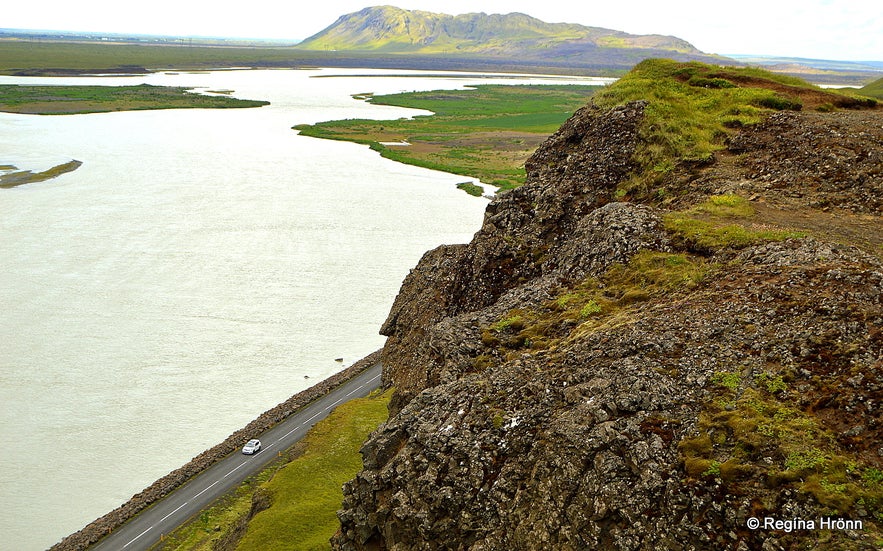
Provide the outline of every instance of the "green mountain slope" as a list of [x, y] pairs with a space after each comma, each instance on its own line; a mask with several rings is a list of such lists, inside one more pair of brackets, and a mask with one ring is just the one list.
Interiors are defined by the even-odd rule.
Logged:
[[882, 78], [870, 83], [863, 87], [858, 90], [860, 93], [866, 96], [878, 98], [883, 99], [883, 78]]
[[609, 49], [643, 49], [662, 50], [680, 54], [703, 55], [688, 42], [675, 37], [656, 35], [633, 35], [615, 30], [564, 23], [547, 23], [521, 13], [499, 14], [470, 13], [456, 16], [420, 11], [411, 11], [389, 6], [366, 8], [357, 12], [341, 16], [335, 23], [299, 44], [298, 48], [310, 50], [354, 50], [389, 53], [411, 53], [430, 54], [461, 53], [502, 56], [526, 56], [536, 58], [551, 58], [578, 54], [586, 50]]

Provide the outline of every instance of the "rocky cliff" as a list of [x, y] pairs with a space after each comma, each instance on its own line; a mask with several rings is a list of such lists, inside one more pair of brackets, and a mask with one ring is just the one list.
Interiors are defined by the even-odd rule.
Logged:
[[883, 281], [881, 208], [883, 117], [871, 102], [861, 111], [830, 108], [827, 98], [815, 109], [787, 102], [762, 112], [758, 123], [727, 125], [717, 136], [718, 149], [702, 160], [674, 159], [674, 169], [634, 184], [654, 167], [645, 166], [659, 98], [582, 108], [527, 161], [528, 184], [491, 202], [482, 228], [469, 245], [441, 247], [427, 253], [405, 281], [382, 332], [389, 337], [383, 352], [386, 383], [398, 389], [389, 420], [363, 445], [364, 470], [347, 485], [334, 549], [845, 549], [880, 549], [883, 538]]

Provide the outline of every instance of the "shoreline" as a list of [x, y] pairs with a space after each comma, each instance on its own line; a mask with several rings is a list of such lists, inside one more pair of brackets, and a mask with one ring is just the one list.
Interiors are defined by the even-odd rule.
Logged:
[[223, 441], [196, 456], [187, 463], [154, 482], [120, 506], [91, 522], [78, 531], [67, 536], [51, 547], [49, 551], [80, 551], [86, 549], [154, 503], [186, 483], [224, 457], [240, 448], [254, 434], [262, 432], [277, 424], [300, 409], [379, 362], [381, 350], [377, 350], [339, 372], [292, 396], [285, 401], [266, 411], [244, 427], [234, 432]]

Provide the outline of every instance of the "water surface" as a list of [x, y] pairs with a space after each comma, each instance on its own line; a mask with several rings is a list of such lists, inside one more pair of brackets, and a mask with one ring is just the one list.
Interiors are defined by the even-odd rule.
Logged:
[[[419, 111], [367, 104], [349, 96], [361, 92], [381, 93], [460, 87], [482, 79], [398, 77], [387, 71], [320, 71], [243, 71], [70, 79], [0, 78], [0, 82], [130, 84], [151, 83], [234, 90], [237, 97], [270, 100], [272, 105], [258, 109], [149, 111], [59, 116], [0, 114], [0, 162], [37, 172], [76, 158], [84, 163], [78, 170], [49, 181], [0, 190], [0, 443], [0, 530], [3, 549], [43, 549], [119, 505], [153, 481], [218, 442], [272, 406], [383, 345], [378, 332], [404, 276], [426, 250], [442, 243], [466, 242], [479, 227], [486, 200], [473, 198], [454, 187], [465, 178], [394, 163], [359, 145], [306, 138], [291, 130], [292, 125], [342, 118], [399, 118]], [[310, 78], [334, 73], [339, 78]]]

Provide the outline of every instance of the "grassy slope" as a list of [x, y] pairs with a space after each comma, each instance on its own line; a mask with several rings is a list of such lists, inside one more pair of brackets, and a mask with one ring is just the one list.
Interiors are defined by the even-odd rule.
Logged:
[[877, 80], [868, 84], [859, 90], [860, 93], [867, 96], [876, 98], [883, 99], [883, 77]]
[[18, 113], [41, 114], [58, 114], [89, 113], [132, 110], [186, 108], [237, 108], [267, 105], [266, 101], [245, 100], [221, 96], [211, 96], [193, 93], [182, 87], [156, 86], [142, 84], [134, 86], [54, 86], [0, 85], [0, 111]]
[[269, 551], [295, 548], [305, 550], [330, 548], [328, 542], [339, 526], [336, 514], [342, 499], [341, 487], [361, 469], [362, 463], [358, 449], [371, 431], [387, 418], [387, 405], [391, 390], [382, 395], [346, 403], [338, 407], [329, 418], [315, 426], [305, 440], [306, 448], [303, 455], [278, 472], [264, 487], [270, 493], [272, 504], [270, 508], [257, 514], [251, 521], [245, 535], [237, 549]]
[[821, 89], [794, 77], [776, 74], [757, 68], [727, 68], [695, 63], [680, 63], [668, 60], [655, 59], [641, 62], [630, 73], [596, 96], [595, 103], [602, 107], [609, 107], [629, 101], [648, 100], [640, 147], [636, 157], [641, 168], [623, 188], [621, 194], [644, 198], [653, 194], [659, 199], [677, 192], [668, 187], [669, 177], [679, 166], [709, 162], [716, 151], [723, 149], [726, 138], [742, 127], [760, 122], [762, 118], [778, 110], [814, 109], [821, 111], [873, 105], [874, 100]]
[[[368, 144], [386, 157], [402, 162], [474, 177], [505, 189], [520, 185], [524, 180], [523, 163], [539, 143], [558, 128], [576, 109], [584, 105], [597, 88], [588, 86], [529, 86], [485, 85], [472, 90], [419, 92], [372, 97], [374, 103], [430, 110], [435, 115], [391, 121], [349, 120], [297, 126], [303, 135]], [[408, 147], [384, 146], [379, 142], [395, 142], [406, 141], [412, 145]]]
[[[328, 418], [316, 424], [304, 439], [286, 454], [294, 459], [286, 463], [286, 457], [241, 485], [239, 489], [224, 498], [166, 539], [161, 548], [165, 551], [207, 551], [215, 549], [219, 541], [235, 542], [237, 531], [246, 530], [237, 548], [266, 550], [281, 549], [328, 549], [330, 538], [338, 527], [336, 513], [342, 502], [342, 483], [352, 478], [361, 467], [361, 457], [358, 451], [368, 434], [387, 418], [387, 406], [391, 391], [347, 402], [337, 407]], [[262, 510], [249, 522], [249, 516], [255, 502], [263, 502]]]

